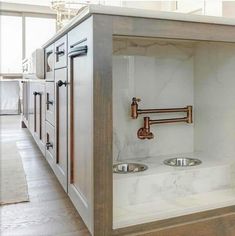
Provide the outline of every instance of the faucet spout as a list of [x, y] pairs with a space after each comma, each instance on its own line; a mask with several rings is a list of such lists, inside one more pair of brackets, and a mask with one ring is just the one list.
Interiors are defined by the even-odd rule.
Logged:
[[152, 139], [154, 138], [154, 134], [150, 131], [150, 118], [148, 117], [144, 117], [144, 126], [138, 130], [137, 135], [139, 139]]

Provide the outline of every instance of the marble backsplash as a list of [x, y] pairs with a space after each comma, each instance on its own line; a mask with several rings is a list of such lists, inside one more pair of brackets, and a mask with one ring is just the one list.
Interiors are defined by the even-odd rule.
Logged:
[[[137, 130], [143, 125], [143, 115], [140, 115], [138, 119], [134, 120], [130, 118], [130, 106], [132, 97], [138, 97], [142, 99], [139, 106], [143, 108], [159, 108], [182, 107], [189, 105], [193, 105], [193, 64], [192, 47], [187, 46], [187, 48], [170, 43], [150, 44], [149, 49], [146, 45], [139, 49], [135, 44], [130, 46], [137, 48], [136, 54], [145, 54], [142, 56], [134, 55], [134, 48], [127, 49], [132, 51], [131, 56], [121, 55], [124, 45], [119, 44], [120, 50], [116, 49], [115, 55], [113, 57], [113, 119], [114, 149], [114, 160], [120, 160], [143, 157], [154, 155], [166, 155], [171, 153], [188, 152], [193, 152], [193, 125], [185, 124], [155, 125], [150, 128], [156, 137], [151, 140], [141, 140], [137, 138]], [[165, 118], [165, 115], [158, 115], [157, 117]], [[182, 114], [170, 114], [176, 116], [182, 116]], [[153, 51], [157, 56], [152, 56]], [[157, 116], [151, 115], [152, 118]]]
[[[235, 155], [235, 121], [235, 82], [234, 78], [235, 70], [235, 47], [231, 44], [203, 42], [204, 43], [155, 40], [125, 39], [114, 39], [114, 45], [113, 68], [113, 137], [114, 147], [113, 156], [115, 161], [122, 161], [126, 159], [133, 159], [151, 156], [156, 156], [183, 153], [188, 153], [196, 151], [204, 151], [209, 152], [213, 149], [215, 153], [223, 154], [228, 156]], [[138, 97], [143, 100], [139, 103], [139, 108], [163, 108], [184, 107], [192, 104], [194, 112], [194, 124], [188, 124], [184, 123], [172, 124], [154, 125], [150, 128], [156, 137], [151, 140], [141, 140], [137, 138], [137, 130], [143, 125], [143, 115], [140, 115], [138, 119], [134, 120], [130, 116], [130, 106], [132, 97]], [[156, 115], [151, 114], [151, 118], [180, 117], [185, 114]]]
[[214, 157], [223, 157], [227, 156], [231, 157], [235, 156], [235, 44], [209, 43], [200, 43], [195, 47], [194, 66], [194, 146], [197, 151], [203, 151], [209, 153]]

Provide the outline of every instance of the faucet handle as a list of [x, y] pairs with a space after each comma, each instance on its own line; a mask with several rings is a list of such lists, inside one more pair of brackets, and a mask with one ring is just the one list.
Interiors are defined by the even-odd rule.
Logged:
[[139, 98], [133, 97], [132, 100], [133, 103], [140, 102], [142, 100]]

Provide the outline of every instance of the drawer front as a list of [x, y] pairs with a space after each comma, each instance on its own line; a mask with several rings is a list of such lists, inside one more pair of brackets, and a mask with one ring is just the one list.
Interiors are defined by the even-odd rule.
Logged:
[[55, 105], [54, 88], [54, 82], [46, 82], [46, 102], [45, 100], [46, 106], [46, 120], [51, 124], [54, 126], [55, 120]]
[[55, 65], [55, 69], [62, 68], [67, 66], [67, 35], [65, 35], [57, 41], [56, 40], [54, 48], [55, 54], [54, 61]]
[[45, 49], [45, 77], [46, 81], [54, 81], [54, 56], [55, 58], [54, 49], [54, 44], [51, 45]]
[[46, 120], [46, 155], [45, 155], [48, 162], [51, 166], [53, 169], [53, 164], [55, 161], [55, 130], [53, 126], [48, 122]]
[[[73, 29], [68, 33], [68, 54], [70, 55], [74, 52], [76, 52], [76, 49], [82, 49], [83, 46], [89, 44], [89, 41], [92, 39], [87, 37], [92, 34], [92, 32], [90, 28], [91, 19], [88, 20], [84, 22], [83, 22]], [[92, 51], [91, 49], [90, 51]]]

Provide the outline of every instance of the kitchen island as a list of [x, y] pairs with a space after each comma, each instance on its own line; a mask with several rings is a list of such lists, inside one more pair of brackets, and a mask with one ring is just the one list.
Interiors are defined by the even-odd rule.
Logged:
[[[123, 119], [129, 121], [129, 96], [139, 94], [125, 94], [128, 99], [124, 100], [116, 95], [126, 86], [115, 80], [117, 73], [124, 76], [123, 70], [114, 70], [116, 64], [114, 55], [123, 55], [125, 60], [134, 55], [147, 56], [157, 56], [160, 50], [145, 50], [145, 45], [175, 45], [190, 54], [192, 48], [192, 44], [200, 42], [210, 42], [229, 45], [233, 48], [235, 44], [235, 20], [227, 19], [171, 13], [165, 13], [152, 11], [90, 5], [84, 9], [66, 26], [44, 45], [45, 69], [45, 88], [39, 91], [31, 91], [34, 95], [34, 110], [36, 115], [31, 114], [32, 133], [39, 131], [39, 137], [44, 143], [45, 157], [65, 190], [87, 226], [91, 234], [96, 236], [125, 235], [141, 234], [146, 235], [192, 235], [192, 227], [197, 232], [206, 232], [208, 236], [216, 235], [218, 231], [225, 236], [227, 228], [222, 226], [231, 223], [234, 206], [226, 206], [214, 209], [206, 210], [154, 221], [129, 225], [123, 228], [115, 227], [115, 220], [113, 194], [113, 186], [113, 163], [118, 160], [116, 150], [116, 134], [123, 135], [130, 126], [121, 127], [118, 122]], [[170, 56], [179, 57], [179, 53], [169, 48], [166, 52], [163, 48], [161, 56]], [[116, 108], [118, 101], [122, 101], [125, 113], [118, 113]], [[126, 146], [130, 146], [134, 143], [128, 140]], [[23, 117], [23, 126], [29, 126], [25, 123]], [[123, 62], [118, 62], [125, 66]], [[149, 101], [153, 101], [146, 96]], [[203, 229], [206, 224], [207, 228]]]

